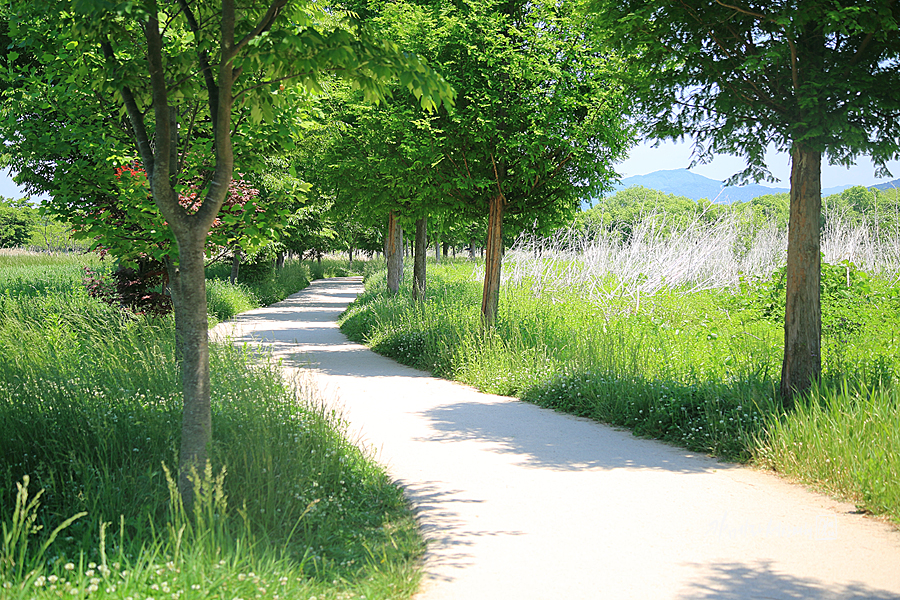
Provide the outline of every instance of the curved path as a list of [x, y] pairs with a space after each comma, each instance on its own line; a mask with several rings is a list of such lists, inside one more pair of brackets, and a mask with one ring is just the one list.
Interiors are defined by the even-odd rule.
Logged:
[[900, 531], [856, 513], [853, 506], [812, 493], [769, 474], [719, 462], [599, 424], [475, 390], [400, 365], [345, 339], [333, 321], [363, 288], [359, 277], [315, 281], [309, 288], [276, 305], [246, 313], [216, 328], [216, 334], [232, 335], [237, 342], [265, 342], [289, 367], [310, 371], [327, 398], [340, 404], [360, 441], [375, 448], [379, 458], [409, 494], [428, 540], [421, 600], [534, 599], [877, 599], [900, 600]]

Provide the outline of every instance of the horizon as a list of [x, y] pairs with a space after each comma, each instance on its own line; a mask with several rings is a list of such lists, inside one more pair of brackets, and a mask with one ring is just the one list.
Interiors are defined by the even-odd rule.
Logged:
[[[658, 171], [686, 169], [692, 173], [722, 182], [746, 167], [746, 161], [742, 158], [728, 155], [716, 155], [712, 162], [687, 169], [691, 161], [692, 149], [691, 143], [666, 141], [661, 143], [654, 149], [652, 141], [644, 141], [633, 147], [629, 152], [629, 158], [615, 165], [622, 178], [649, 174]], [[886, 163], [893, 176], [885, 178], [877, 178], [874, 174], [874, 165], [868, 157], [861, 156], [853, 167], [831, 166], [823, 156], [821, 183], [823, 189], [842, 186], [862, 185], [867, 187], [892, 181], [900, 177], [900, 159]], [[790, 156], [786, 153], [776, 152], [771, 146], [766, 155], [766, 162], [771, 172], [780, 181], [774, 182], [759, 182], [762, 186], [790, 188]]]

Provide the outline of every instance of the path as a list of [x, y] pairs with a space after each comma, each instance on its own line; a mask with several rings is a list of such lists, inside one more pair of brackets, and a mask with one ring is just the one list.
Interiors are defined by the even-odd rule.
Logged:
[[719, 462], [603, 425], [498, 396], [487, 395], [397, 364], [345, 339], [333, 321], [363, 288], [358, 277], [315, 281], [309, 288], [274, 306], [249, 312], [216, 328], [242, 341], [263, 340], [291, 367], [309, 367], [326, 396], [340, 403], [359, 438], [379, 450], [378, 457], [408, 492], [429, 541], [421, 600], [634, 599], [900, 599], [900, 534], [886, 525], [854, 513], [854, 507], [785, 483], [773, 475]]

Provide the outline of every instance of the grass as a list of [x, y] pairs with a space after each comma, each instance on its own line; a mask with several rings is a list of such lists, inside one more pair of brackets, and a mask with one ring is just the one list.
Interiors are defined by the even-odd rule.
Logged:
[[[0, 465], [0, 518], [4, 533], [0, 550], [0, 595], [4, 598], [109, 598], [385, 598], [408, 598], [417, 587], [416, 561], [423, 545], [401, 493], [371, 459], [346, 440], [340, 415], [326, 409], [300, 382], [284, 382], [277, 363], [253, 360], [245, 350], [217, 344], [211, 350], [214, 443], [211, 470], [199, 477], [201, 514], [186, 517], [173, 499], [165, 468], [174, 466], [180, 433], [180, 398], [172, 319], [130, 315], [87, 297], [80, 288], [81, 264], [34, 265], [30, 281], [25, 265], [0, 266], [0, 454], [6, 458]], [[54, 536], [54, 530], [77, 516]]]
[[[548, 251], [546, 245], [514, 249], [504, 258], [506, 272], [497, 327], [484, 334], [479, 327], [482, 265], [466, 262], [429, 266], [426, 302], [415, 303], [407, 286], [394, 298], [384, 294], [383, 273], [369, 278], [366, 291], [342, 318], [341, 327], [349, 336], [400, 362], [474, 385], [483, 391], [516, 396], [534, 403], [632, 429], [636, 434], [666, 440], [695, 451], [775, 469], [853, 500], [864, 509], [900, 520], [900, 495], [897, 386], [900, 373], [900, 289], [890, 269], [877, 276], [860, 271], [848, 262], [823, 268], [823, 384], [787, 411], [777, 395], [783, 339], [783, 283], [779, 271], [747, 278], [735, 272], [732, 283], [709, 285], [709, 271], [694, 264], [696, 276], [676, 277], [678, 260], [655, 248], [662, 271], [652, 271], [653, 264], [628, 265], [627, 255], [635, 251], [624, 242], [618, 258], [580, 250]], [[694, 253], [721, 262], [722, 256], [700, 249]], [[749, 248], [759, 264], [765, 249]], [[578, 261], [619, 265], [620, 271]]]

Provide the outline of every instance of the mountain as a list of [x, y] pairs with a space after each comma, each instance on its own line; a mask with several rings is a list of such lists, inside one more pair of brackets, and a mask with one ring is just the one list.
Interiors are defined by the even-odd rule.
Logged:
[[892, 181], [872, 186], [870, 186], [870, 189], [876, 189], [883, 190], [896, 188], [900, 187], [900, 178]]
[[[656, 171], [649, 174], [624, 178], [613, 190], [617, 191], [638, 185], [663, 192], [687, 197], [696, 200], [705, 198], [720, 203], [744, 202], [766, 194], [788, 193], [790, 188], [777, 188], [754, 184], [742, 186], [723, 187], [722, 182], [692, 173], [686, 169]], [[823, 196], [839, 193], [853, 185], [845, 185], [822, 189]], [[880, 189], [893, 186], [900, 186], [900, 180], [876, 186]]]

